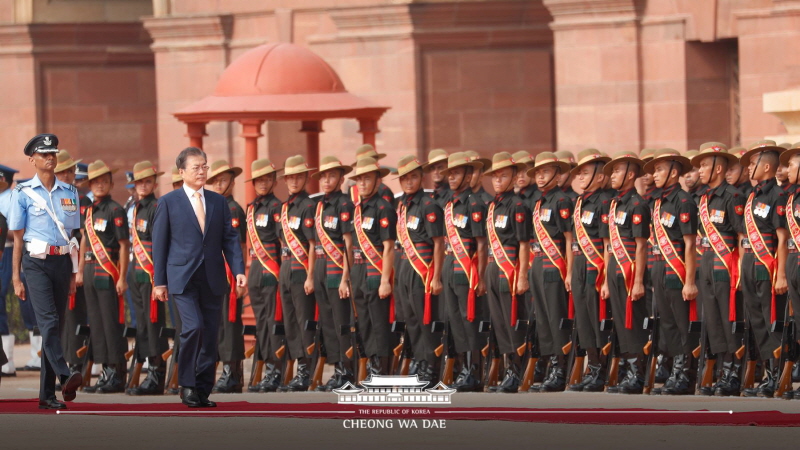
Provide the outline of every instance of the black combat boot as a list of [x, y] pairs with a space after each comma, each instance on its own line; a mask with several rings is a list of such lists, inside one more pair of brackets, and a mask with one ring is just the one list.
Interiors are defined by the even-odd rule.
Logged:
[[318, 385], [315, 389], [316, 392], [329, 392], [337, 386], [342, 385], [340, 380], [341, 376], [341, 372], [339, 367], [339, 363], [334, 364], [334, 372], [326, 383]]
[[673, 371], [676, 375], [674, 382], [671, 386], [665, 387], [662, 391], [662, 395], [689, 395], [694, 393], [695, 382], [696, 378], [696, 370], [694, 366], [694, 358], [689, 354], [675, 356], [673, 363]]
[[426, 389], [433, 388], [438, 382], [437, 377], [433, 369], [426, 360], [419, 360], [417, 364], [417, 376], [419, 381], [427, 382], [426, 386], [422, 387], [422, 389]]
[[163, 395], [164, 393], [166, 376], [166, 366], [160, 358], [149, 358], [147, 375], [145, 379], [138, 387], [129, 389], [126, 392], [127, 395], [137, 396], [152, 395]]
[[[554, 355], [549, 357], [549, 361], [543, 370], [543, 374], [540, 385], [532, 384], [528, 390], [529, 393], [536, 393], [540, 392], [543, 385], [548, 382], [552, 380], [556, 368], [558, 364], [558, 357]], [[539, 367], [539, 363], [544, 359], [540, 359], [537, 363], [537, 368]], [[536, 376], [533, 378], [536, 379]]]
[[460, 382], [454, 384], [459, 392], [477, 392], [481, 391], [481, 381], [477, 375], [478, 368], [478, 364], [480, 360], [480, 355], [478, 350], [470, 352], [465, 352], [463, 362], [464, 360], [463, 368], [460, 374], [459, 373]]
[[264, 393], [265, 392], [276, 392], [281, 385], [282, 377], [281, 370], [274, 364], [268, 363], [266, 365], [266, 371], [264, 376], [258, 386], [258, 392]]
[[[665, 389], [673, 387], [675, 383], [678, 376], [678, 372], [676, 369], [676, 365], [673, 357], [664, 357], [662, 361], [669, 360], [670, 365], [671, 363], [672, 370], [669, 376], [661, 387], [653, 387], [651, 390], [651, 395], [661, 395]], [[660, 379], [656, 375], [656, 380]], [[658, 376], [658, 370], [657, 373]]]
[[212, 390], [213, 393], [242, 393], [243, 386], [244, 384], [243, 375], [242, 361], [224, 361], [222, 374], [215, 385]]
[[638, 354], [635, 357], [628, 359], [628, 366], [625, 379], [618, 385], [618, 392], [624, 394], [642, 394], [644, 386], [644, 367], [643, 360]]
[[610, 394], [615, 394], [619, 393], [620, 384], [624, 381], [627, 376], [628, 371], [627, 366], [627, 359], [623, 357], [619, 361], [617, 379], [617, 384], [614, 386], [608, 386], [605, 391]]
[[83, 392], [88, 393], [96, 393], [99, 388], [106, 384], [108, 380], [108, 374], [110, 370], [107, 365], [103, 365], [103, 369], [99, 375], [98, 379], [94, 385], [87, 386], [83, 388]]
[[497, 387], [496, 392], [501, 393], [517, 393], [521, 382], [519, 371], [519, 366], [514, 355], [508, 358], [508, 366], [505, 377], [501, 383]]
[[657, 383], [666, 383], [671, 376], [671, 373], [673, 365], [673, 358], [663, 355], [659, 355], [658, 358], [657, 367], [654, 382]]
[[282, 392], [296, 392], [307, 391], [311, 382], [310, 377], [309, 369], [307, 361], [304, 359], [298, 359], [296, 374], [294, 378], [285, 386], [282, 386], [279, 390]]
[[120, 364], [116, 365], [109, 365], [108, 367], [107, 380], [105, 384], [97, 388], [96, 392], [104, 394], [111, 393], [121, 393], [125, 391], [125, 384], [126, 372], [124, 364]]
[[559, 355], [554, 357], [555, 364], [551, 364], [551, 375], [544, 381], [540, 387], [539, 392], [560, 392], [565, 390], [566, 386], [566, 359], [564, 355]]
[[590, 371], [588, 375], [590, 378], [589, 382], [583, 387], [583, 392], [603, 392], [605, 385], [605, 372], [602, 365], [588, 365], [589, 371]]
[[333, 386], [331, 390], [336, 389], [340, 389], [347, 383], [354, 385], [356, 384], [355, 377], [351, 369], [352, 365], [350, 362], [338, 362], [337, 365], [337, 369], [340, 373], [339, 380], [340, 385]]

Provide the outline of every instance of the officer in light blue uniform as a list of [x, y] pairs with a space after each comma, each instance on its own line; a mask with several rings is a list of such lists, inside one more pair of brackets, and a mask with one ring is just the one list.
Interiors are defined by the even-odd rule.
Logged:
[[[74, 400], [78, 388], [82, 383], [81, 373], [71, 373], [64, 359], [60, 338], [69, 294], [75, 290], [75, 279], [74, 274], [77, 270], [77, 259], [73, 262], [70, 253], [69, 235], [80, 226], [79, 202], [77, 190], [72, 186], [58, 181], [55, 175], [58, 138], [51, 134], [39, 134], [29, 141], [23, 150], [38, 173], [31, 180], [17, 185], [12, 193], [9, 220], [9, 230], [13, 231], [15, 239], [12, 276], [15, 292], [20, 299], [31, 301], [42, 338], [42, 365], [40, 375], [39, 409], [64, 409], [67, 405], [57, 400], [55, 393], [56, 376], [58, 376], [64, 401]], [[25, 271], [30, 295], [28, 299], [20, 277], [20, 270]], [[63, 233], [52, 218], [51, 212], [63, 226]]]
[[[6, 310], [6, 298], [11, 282], [13, 243], [13, 236], [9, 236], [5, 244], [0, 261], [0, 336], [5, 336], [10, 335]], [[7, 221], [9, 217], [13, 178], [18, 171], [12, 168], [0, 164], [0, 179], [5, 180], [6, 186], [0, 190], [0, 213]]]

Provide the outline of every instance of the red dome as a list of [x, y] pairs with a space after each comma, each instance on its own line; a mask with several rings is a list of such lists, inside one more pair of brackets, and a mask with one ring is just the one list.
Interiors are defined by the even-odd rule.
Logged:
[[222, 97], [318, 93], [341, 93], [347, 91], [336, 73], [323, 59], [304, 47], [289, 43], [273, 43], [259, 46], [244, 53], [229, 65], [221, 76], [213, 95]]

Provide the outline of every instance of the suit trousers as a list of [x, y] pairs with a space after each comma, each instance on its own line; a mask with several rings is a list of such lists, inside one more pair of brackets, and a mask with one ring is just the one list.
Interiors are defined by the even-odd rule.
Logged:
[[60, 339], [68, 299], [72, 266], [70, 255], [48, 256], [44, 259], [31, 258], [26, 251], [22, 259], [22, 268], [26, 273], [29, 284], [29, 301], [34, 311], [42, 339], [42, 351], [39, 396], [40, 401], [55, 399], [55, 388], [56, 376], [60, 377], [61, 381], [70, 375], [70, 371], [65, 360]]

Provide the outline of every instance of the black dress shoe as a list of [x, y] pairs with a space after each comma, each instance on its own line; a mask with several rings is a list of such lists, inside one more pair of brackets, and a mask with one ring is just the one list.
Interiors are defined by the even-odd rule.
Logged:
[[39, 409], [66, 409], [67, 405], [61, 402], [54, 398], [45, 401], [39, 400]]
[[191, 408], [199, 408], [204, 406], [202, 401], [196, 389], [188, 387], [184, 387], [181, 391], [180, 396], [183, 404]]
[[215, 407], [218, 405], [214, 402], [209, 400], [208, 394], [204, 392], [206, 391], [200, 390], [198, 388], [197, 393], [202, 407]]
[[76, 397], [76, 393], [77, 389], [81, 386], [83, 382], [83, 378], [80, 372], [73, 372], [64, 382], [63, 380], [61, 390], [64, 401], [73, 401]]

